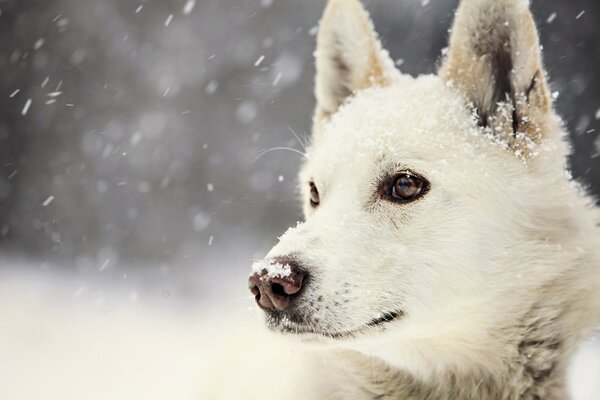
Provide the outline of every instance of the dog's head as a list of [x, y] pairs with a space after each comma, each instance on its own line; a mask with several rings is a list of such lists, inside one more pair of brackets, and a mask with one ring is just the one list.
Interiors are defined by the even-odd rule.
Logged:
[[517, 299], [526, 298], [531, 290], [561, 272], [557, 268], [545, 267], [556, 232], [569, 221], [562, 211], [568, 186], [564, 173], [564, 148], [560, 123], [552, 110], [535, 27], [525, 0], [462, 0], [439, 75], [414, 78], [401, 74], [381, 46], [367, 14], [357, 0], [332, 0], [326, 9], [318, 37], [316, 90], [317, 102], [312, 140], [300, 178], [306, 221], [287, 231], [263, 261], [255, 264], [250, 286], [272, 330], [333, 343], [361, 343], [362, 349], [379, 347], [391, 330], [395, 340], [426, 340], [432, 338], [447, 344], [489, 334], [498, 322], [515, 317]]

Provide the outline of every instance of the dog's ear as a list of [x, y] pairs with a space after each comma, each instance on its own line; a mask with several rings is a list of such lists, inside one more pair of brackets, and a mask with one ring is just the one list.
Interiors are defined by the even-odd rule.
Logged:
[[462, 0], [458, 9], [451, 35], [449, 48], [440, 70], [441, 77], [464, 92], [475, 109], [479, 124], [514, 151], [518, 156], [527, 157], [535, 146], [543, 140], [541, 125], [545, 123], [552, 106], [541, 57], [540, 45], [536, 28], [526, 0]]
[[317, 103], [313, 123], [313, 131], [319, 131], [322, 125], [335, 112], [346, 99], [357, 91], [375, 85], [386, 85], [390, 80], [390, 74], [395, 70], [392, 62], [387, 53], [383, 51], [368, 14], [358, 0], [330, 0], [321, 21], [317, 40], [316, 63], [316, 95]]

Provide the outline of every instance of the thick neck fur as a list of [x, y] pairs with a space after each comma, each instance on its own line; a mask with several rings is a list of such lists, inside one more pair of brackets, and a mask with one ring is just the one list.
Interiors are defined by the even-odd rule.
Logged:
[[567, 340], [564, 330], [564, 313], [572, 311], [559, 307], [550, 300], [532, 306], [529, 312], [523, 315], [516, 326], [498, 332], [498, 338], [504, 342], [496, 360], [488, 360], [493, 367], [482, 365], [477, 369], [471, 368], [470, 372], [451, 370], [434, 375], [426, 381], [417, 378], [408, 371], [395, 369], [376, 359], [353, 352], [344, 353], [332, 359], [336, 367], [336, 381], [339, 385], [328, 390], [327, 399], [362, 400], [370, 399], [427, 400], [568, 400], [565, 385], [565, 372], [574, 347], [572, 338]]
[[[334, 394], [332, 398], [354, 400], [376, 399], [401, 400], [497, 400], [501, 399], [522, 400], [563, 400], [567, 398], [562, 385], [555, 382], [540, 385], [531, 379], [518, 375], [523, 371], [523, 366], [516, 365], [517, 369], [513, 374], [507, 373], [506, 381], [502, 382], [497, 378], [484, 373], [468, 376], [460, 376], [451, 372], [441, 377], [435, 382], [420, 382], [406, 372], [396, 371], [379, 365], [371, 369], [373, 377], [368, 378], [356, 376], [352, 371], [345, 371], [353, 382], [358, 382], [361, 378], [360, 390], [347, 390], [343, 388]], [[530, 381], [524, 385], [519, 381], [524, 379]], [[368, 363], [376, 364], [372, 361], [364, 361]]]

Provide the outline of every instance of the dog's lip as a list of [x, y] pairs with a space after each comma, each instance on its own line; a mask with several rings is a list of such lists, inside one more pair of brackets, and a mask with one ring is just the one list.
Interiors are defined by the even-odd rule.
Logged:
[[380, 317], [376, 318], [356, 329], [347, 331], [337, 332], [329, 332], [315, 329], [314, 327], [309, 327], [298, 324], [292, 328], [280, 325], [279, 328], [290, 334], [299, 335], [312, 335], [323, 336], [332, 339], [338, 339], [351, 338], [363, 333], [368, 330], [391, 322], [400, 318], [405, 314], [399, 310], [392, 311], [383, 313]]
[[366, 324], [367, 326], [371, 327], [376, 326], [390, 322], [391, 322], [395, 320], [403, 315], [403, 312], [399, 310], [384, 313], [381, 317], [374, 319], [370, 322]]

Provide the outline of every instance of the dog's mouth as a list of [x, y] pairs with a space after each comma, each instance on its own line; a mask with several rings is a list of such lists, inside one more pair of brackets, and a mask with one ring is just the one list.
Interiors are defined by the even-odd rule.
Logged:
[[302, 316], [292, 314], [283, 316], [270, 314], [267, 315], [267, 323], [270, 329], [281, 333], [300, 336], [323, 337], [331, 339], [344, 339], [353, 338], [367, 333], [373, 329], [384, 329], [385, 325], [401, 318], [405, 314], [399, 310], [394, 311], [386, 312], [354, 329], [343, 331], [332, 331], [324, 329], [313, 323], [305, 320]]
[[366, 324], [367, 326], [372, 327], [384, 324], [395, 320], [402, 316], [403, 314], [402, 312], [397, 310], [397, 311], [388, 312]]

